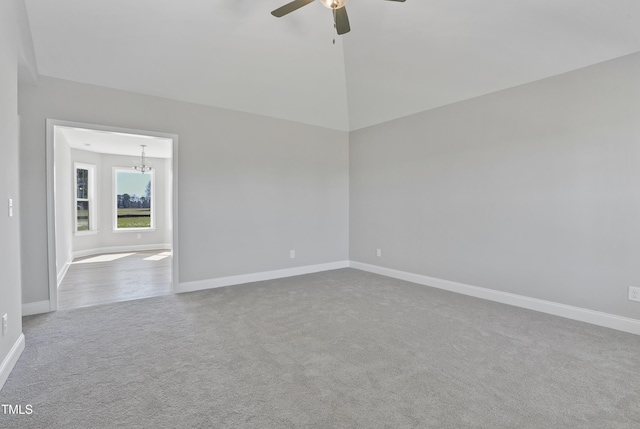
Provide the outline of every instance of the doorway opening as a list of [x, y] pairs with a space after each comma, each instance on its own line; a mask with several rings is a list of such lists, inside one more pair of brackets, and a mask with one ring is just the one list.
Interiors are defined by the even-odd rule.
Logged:
[[163, 295], [172, 293], [178, 281], [177, 222], [177, 135], [47, 119], [47, 191], [48, 247], [50, 311]]

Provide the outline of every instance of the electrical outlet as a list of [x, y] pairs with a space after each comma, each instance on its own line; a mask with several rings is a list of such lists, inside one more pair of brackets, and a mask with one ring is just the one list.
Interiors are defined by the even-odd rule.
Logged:
[[640, 302], [640, 287], [637, 287], [629, 286], [628, 299], [632, 301], [636, 301]]
[[381, 253], [381, 249], [376, 249], [376, 255], [377, 257], [381, 257], [382, 251]]
[[5, 313], [2, 317], [2, 333], [3, 337], [5, 335], [7, 331], [7, 327], [8, 315], [6, 314]]
[[292, 259], [296, 257], [296, 251], [294, 250], [290, 250], [290, 258]]

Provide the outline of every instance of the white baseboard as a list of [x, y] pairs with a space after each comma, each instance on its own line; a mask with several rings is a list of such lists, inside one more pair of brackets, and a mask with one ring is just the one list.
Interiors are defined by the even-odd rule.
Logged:
[[128, 252], [142, 251], [151, 250], [158, 250], [171, 249], [171, 244], [167, 243], [159, 243], [161, 244], [156, 244], [136, 245], [126, 246], [106, 247], [90, 249], [78, 251], [73, 251], [73, 259], [80, 257], [111, 253]]
[[41, 301], [29, 303], [22, 303], [22, 315], [25, 316], [46, 313], [51, 311], [49, 299], [44, 301]]
[[175, 291], [177, 293], [189, 292], [241, 284], [254, 282], [288, 277], [313, 273], [349, 267], [349, 261], [338, 261], [329, 263], [296, 267], [284, 269], [262, 272], [216, 278], [182, 283], [179, 284]]
[[71, 264], [71, 261], [67, 261], [63, 267], [57, 275], [57, 287], [59, 287], [67, 272]]
[[2, 389], [11, 372], [15, 366], [25, 347], [25, 339], [24, 334], [21, 333], [17, 341], [16, 341], [6, 357], [5, 357], [0, 366], [0, 390]]
[[534, 298], [446, 280], [431, 277], [358, 262], [352, 260], [349, 267], [415, 283], [475, 297], [537, 311], [625, 332], [640, 335], [640, 320], [629, 318], [592, 310]]

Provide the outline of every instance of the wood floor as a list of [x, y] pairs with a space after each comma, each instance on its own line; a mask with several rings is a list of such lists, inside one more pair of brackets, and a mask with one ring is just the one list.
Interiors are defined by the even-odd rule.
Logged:
[[74, 259], [58, 289], [58, 309], [63, 310], [170, 294], [171, 292], [171, 250], [154, 250], [150, 251], [130, 252], [96, 255]]

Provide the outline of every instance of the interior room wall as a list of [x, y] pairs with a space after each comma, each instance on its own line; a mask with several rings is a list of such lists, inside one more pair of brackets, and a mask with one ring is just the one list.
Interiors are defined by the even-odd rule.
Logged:
[[[20, 353], [18, 347], [22, 333], [21, 286], [20, 225], [19, 221], [22, 208], [22, 202], [19, 188], [18, 109], [18, 47], [20, 43], [16, 24], [19, 20], [17, 2], [11, 0], [0, 2], [0, 153], [0, 207], [0, 271], [1, 275], [0, 286], [0, 317], [7, 314], [7, 331], [3, 336], [0, 332], [0, 389]], [[8, 199], [13, 199], [13, 216], [9, 217]]]
[[169, 248], [171, 241], [166, 231], [170, 231], [166, 214], [171, 203], [166, 194], [166, 188], [171, 185], [169, 181], [169, 166], [172, 161], [158, 158], [148, 158], [154, 167], [155, 173], [155, 230], [149, 231], [114, 232], [113, 227], [114, 194], [113, 185], [113, 168], [129, 168], [137, 158], [129, 156], [102, 154], [77, 149], [71, 149], [71, 169], [75, 162], [96, 165], [97, 189], [97, 220], [98, 230], [96, 234], [84, 235], [72, 235], [73, 245], [73, 255], [77, 256], [95, 253], [115, 251], [135, 248], [160, 249]]
[[[635, 54], [561, 75], [356, 131], [350, 135], [350, 250], [351, 260], [632, 318], [640, 319], [640, 304], [627, 300], [628, 285], [640, 285], [640, 78], [640, 54]], [[381, 257], [376, 256], [376, 249], [382, 249]]]
[[[30, 227], [22, 229], [22, 244], [31, 261], [28, 269], [23, 270], [23, 303], [48, 300], [46, 238], [45, 122], [47, 118], [175, 134], [179, 135], [179, 190], [178, 225], [181, 240], [178, 245], [180, 283], [348, 260], [348, 134], [344, 132], [260, 116], [44, 77], [40, 77], [38, 87], [21, 86], [19, 92], [19, 112], [23, 116], [24, 130], [20, 144], [21, 165], [30, 168], [21, 170], [20, 189], [29, 193], [21, 220]], [[296, 249], [296, 259], [290, 259], [289, 251]]]

